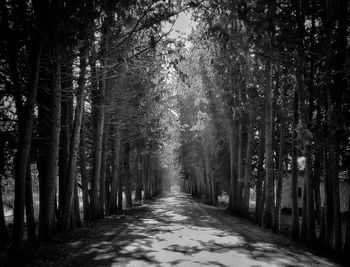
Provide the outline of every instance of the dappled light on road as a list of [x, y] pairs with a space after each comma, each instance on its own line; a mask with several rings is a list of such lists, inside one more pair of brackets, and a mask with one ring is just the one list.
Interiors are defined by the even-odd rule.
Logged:
[[[109, 239], [92, 244], [86, 248], [85, 254], [86, 264], [91, 265], [122, 266], [261, 266], [334, 266], [323, 259], [296, 248], [292, 248], [288, 244], [282, 245], [273, 242], [272, 233], [267, 233], [267, 237], [256, 227], [248, 222], [240, 221], [224, 213], [220, 209], [206, 206], [193, 201], [189, 196], [178, 193], [166, 198], [159, 199], [151, 205], [147, 206], [147, 212], [130, 214], [122, 224], [115, 227], [124, 229], [118, 233], [109, 230], [100, 234]], [[249, 228], [254, 228], [249, 233]]]

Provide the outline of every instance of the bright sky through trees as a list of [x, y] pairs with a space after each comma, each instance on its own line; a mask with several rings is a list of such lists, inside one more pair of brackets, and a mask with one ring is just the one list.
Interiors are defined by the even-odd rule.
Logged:
[[191, 12], [182, 12], [176, 17], [178, 18], [173, 18], [176, 20], [174, 24], [170, 22], [166, 22], [162, 25], [164, 33], [165, 32], [167, 32], [172, 28], [171, 32], [169, 37], [172, 38], [178, 39], [185, 38], [189, 35], [196, 24], [191, 18]]

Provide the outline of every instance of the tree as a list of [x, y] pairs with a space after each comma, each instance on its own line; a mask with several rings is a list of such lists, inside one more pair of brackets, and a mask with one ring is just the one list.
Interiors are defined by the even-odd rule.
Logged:
[[67, 176], [65, 180], [66, 183], [65, 188], [65, 197], [63, 213], [62, 224], [62, 231], [66, 232], [70, 230], [70, 226], [72, 210], [74, 199], [74, 189], [76, 181], [76, 177], [77, 161], [79, 149], [78, 149], [81, 131], [82, 119], [84, 107], [85, 91], [85, 82], [86, 60], [85, 51], [81, 51], [80, 56], [80, 70], [78, 84], [77, 104], [76, 106], [75, 115], [72, 132], [72, 138], [70, 146], [69, 160], [68, 167], [68, 172]]

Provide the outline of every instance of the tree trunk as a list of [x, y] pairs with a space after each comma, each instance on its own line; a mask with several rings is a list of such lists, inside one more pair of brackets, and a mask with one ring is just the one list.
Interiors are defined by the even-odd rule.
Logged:
[[204, 148], [203, 154], [204, 172], [205, 181], [206, 187], [205, 202], [209, 204], [212, 202], [212, 196], [211, 187], [212, 189], [211, 180], [211, 175], [210, 158], [209, 153], [206, 148], [205, 150]]
[[78, 158], [79, 145], [81, 130], [83, 112], [84, 108], [85, 90], [85, 77], [86, 61], [85, 57], [81, 52], [80, 65], [80, 72], [78, 84], [78, 88], [77, 103], [75, 112], [75, 116], [72, 133], [72, 138], [70, 148], [68, 168], [68, 172], [66, 178], [65, 193], [65, 197], [62, 220], [61, 229], [64, 233], [70, 230], [70, 224], [71, 216], [73, 208], [74, 194], [74, 188], [76, 181], [77, 158]]
[[[111, 190], [112, 172], [113, 163], [112, 158], [114, 156], [110, 155], [113, 153], [110, 153], [109, 158], [107, 161], [106, 176], [105, 196], [105, 202], [106, 216], [108, 216], [111, 214], [110, 211], [110, 194]], [[111, 150], [110, 152], [112, 152]]]
[[[349, 259], [350, 247], [350, 214], [348, 211], [347, 221], [346, 232], [344, 248], [344, 255], [348, 257]], [[350, 195], [349, 193], [348, 200], [348, 207], [350, 207]]]
[[[280, 128], [280, 138], [279, 142], [280, 142], [279, 152], [279, 156], [277, 174], [277, 179], [276, 198], [275, 217], [274, 226], [274, 230], [276, 233], [280, 233], [280, 229], [281, 209], [282, 191], [283, 181], [284, 168], [283, 166], [285, 159], [285, 113], [284, 106], [281, 111]], [[283, 94], [283, 97], [282, 106], [285, 102], [285, 97]]]
[[53, 77], [53, 83], [50, 89], [50, 127], [48, 130], [48, 134], [47, 145], [44, 157], [45, 157], [45, 165], [41, 170], [45, 172], [39, 175], [40, 191], [40, 202], [39, 225], [39, 238], [44, 241], [52, 239], [55, 229], [55, 206], [56, 182], [58, 171], [59, 142], [60, 138], [61, 122], [60, 118], [61, 116], [61, 54], [60, 47], [56, 44], [55, 51], [55, 63]]
[[142, 199], [142, 164], [142, 155], [139, 151], [139, 148], [137, 151], [138, 155], [137, 156], [137, 179], [136, 184], [135, 197], [135, 201], [139, 201], [139, 203]]
[[89, 219], [89, 194], [88, 183], [88, 179], [86, 171], [86, 151], [85, 153], [86, 145], [86, 140], [85, 142], [86, 135], [85, 116], [84, 107], [83, 105], [82, 116], [81, 136], [80, 140], [79, 155], [80, 174], [81, 178], [82, 192], [83, 208], [84, 220], [86, 223]]
[[305, 94], [304, 79], [304, 17], [304, 7], [301, 0], [297, 0], [296, 7], [296, 11], [298, 31], [297, 62], [298, 63], [297, 68], [296, 76], [300, 109], [300, 116], [301, 120], [302, 128], [304, 132], [301, 138], [303, 141], [305, 161], [305, 170], [304, 174], [305, 186], [305, 192], [304, 192], [306, 200], [303, 209], [305, 212], [305, 216], [303, 216], [303, 221], [306, 220], [305, 224], [306, 228], [306, 242], [311, 245], [314, 244], [315, 238], [314, 202], [312, 172], [311, 145], [311, 136], [309, 132], [309, 128], [310, 128], [308, 119], [309, 117], [309, 110], [306, 104]]
[[27, 164], [29, 160], [30, 149], [31, 147], [35, 106], [39, 76], [41, 53], [41, 49], [42, 47], [41, 42], [39, 39], [36, 49], [34, 58], [33, 71], [31, 74], [31, 81], [26, 102], [24, 120], [22, 130], [20, 134], [20, 140], [16, 158], [15, 181], [15, 193], [14, 216], [14, 223], [12, 239], [12, 248], [16, 249], [21, 246], [23, 239], [24, 214], [25, 194], [25, 185], [27, 168]]
[[[336, 1], [336, 4], [334, 13], [337, 15], [338, 25], [336, 32], [336, 41], [335, 43], [336, 53], [332, 52], [332, 50], [328, 51], [334, 58], [331, 62], [335, 62], [334, 83], [334, 87], [327, 86], [327, 93], [328, 111], [327, 118], [329, 129], [329, 136], [330, 140], [329, 144], [330, 162], [330, 167], [333, 184], [333, 190], [334, 200], [333, 204], [334, 222], [335, 246], [335, 251], [338, 256], [342, 251], [342, 236], [340, 206], [339, 179], [340, 139], [341, 139], [339, 127], [342, 123], [341, 118], [344, 117], [344, 113], [348, 111], [348, 107], [343, 104], [346, 93], [350, 89], [347, 87], [348, 75], [347, 57], [349, 59], [348, 50], [348, 43], [349, 9], [348, 1], [344, 0]], [[327, 32], [327, 35], [332, 33]], [[330, 49], [332, 48], [330, 43]]]
[[250, 192], [250, 187], [252, 172], [252, 159], [253, 151], [254, 129], [254, 111], [252, 106], [250, 104], [248, 111], [248, 115], [249, 121], [248, 126], [247, 141], [246, 158], [244, 183], [243, 196], [243, 213], [246, 218], [250, 217], [249, 216], [249, 212]]
[[73, 223], [73, 228], [76, 228], [81, 227], [80, 207], [79, 200], [78, 190], [78, 186], [76, 178], [75, 177], [74, 186], [74, 199], [73, 214], [74, 218]]
[[333, 109], [334, 109], [330, 95], [330, 88], [327, 89], [328, 101], [328, 114], [327, 118], [328, 122], [328, 130], [329, 134], [328, 136], [329, 166], [329, 172], [328, 174], [332, 184], [331, 190], [329, 192], [333, 197], [333, 207], [329, 207], [333, 209], [334, 229], [335, 252], [339, 255], [342, 250], [342, 236], [341, 225], [340, 206], [339, 183], [339, 178], [338, 176], [339, 172], [338, 167], [339, 157], [339, 153], [337, 144], [336, 125]]
[[237, 158], [237, 141], [236, 137], [237, 131], [236, 129], [237, 123], [235, 119], [230, 118], [229, 142], [230, 144], [230, 186], [229, 203], [229, 207], [231, 211], [234, 211], [236, 206], [236, 195], [235, 193], [237, 189]]
[[[315, 0], [312, 0], [310, 4], [311, 12], [311, 20], [310, 43], [310, 63], [309, 86], [309, 114], [308, 121], [311, 122], [313, 121], [313, 114], [315, 110], [314, 98], [315, 92], [314, 84], [315, 76], [315, 44], [316, 24], [316, 20], [315, 15], [316, 9]], [[322, 205], [321, 203], [320, 182], [320, 178], [322, 169], [321, 165], [322, 161], [322, 149], [320, 148], [321, 144], [315, 144], [314, 154], [313, 169], [314, 170], [312, 178], [313, 182], [313, 187], [315, 199], [315, 220], [319, 226], [321, 222]], [[322, 125], [321, 105], [318, 103], [316, 110], [316, 125]], [[313, 133], [315, 136], [317, 133], [315, 130]], [[318, 138], [314, 138], [315, 141]]]
[[302, 217], [301, 234], [301, 241], [305, 243], [308, 243], [307, 238], [307, 230], [308, 232], [307, 225], [307, 219], [308, 219], [306, 214], [307, 210], [306, 204], [307, 206], [306, 197], [307, 193], [306, 192], [307, 188], [306, 184], [306, 180], [304, 178], [304, 182], [302, 192], [303, 190], [302, 199], [303, 203], [302, 204]]
[[297, 142], [297, 133], [296, 131], [298, 123], [298, 99], [297, 92], [294, 93], [293, 108], [293, 112], [292, 135], [292, 186], [291, 190], [292, 200], [292, 236], [293, 240], [298, 241], [299, 239], [299, 234], [300, 230], [299, 221], [298, 198], [298, 165], [297, 161], [298, 157]]
[[144, 173], [143, 177], [144, 179], [143, 183], [144, 185], [144, 196], [145, 200], [150, 200], [151, 198], [150, 188], [149, 184], [150, 174], [149, 176], [150, 170], [150, 156], [147, 154], [145, 154], [144, 157]]
[[132, 180], [131, 182], [130, 167], [130, 145], [128, 141], [124, 144], [124, 171], [125, 187], [126, 207], [127, 208], [132, 208], [132, 190], [131, 186]]
[[10, 238], [7, 229], [4, 213], [3, 204], [2, 190], [1, 181], [0, 182], [0, 249], [6, 247], [10, 242]]
[[110, 205], [110, 212], [113, 214], [117, 212], [117, 194], [118, 182], [120, 174], [120, 142], [119, 131], [117, 128], [115, 131], [116, 133], [114, 138], [113, 139], [113, 167], [112, 179], [111, 184]]
[[262, 221], [263, 199], [263, 192], [264, 170], [264, 161], [265, 135], [265, 125], [264, 116], [265, 110], [263, 110], [262, 114], [260, 131], [259, 144], [258, 164], [257, 168], [256, 187], [256, 205], [255, 210], [256, 222], [260, 225], [262, 225]]
[[[95, 92], [94, 99], [93, 115], [95, 120], [95, 126], [93, 130], [93, 158], [91, 182], [91, 218], [93, 221], [98, 219], [101, 217], [100, 210], [99, 196], [100, 188], [101, 161], [102, 154], [103, 134], [105, 113], [104, 98], [105, 90], [104, 86], [100, 82], [98, 91]], [[97, 88], [93, 89], [97, 90]]]
[[[265, 86], [265, 105], [266, 111], [265, 138], [266, 167], [265, 186], [265, 200], [263, 220], [263, 226], [267, 228], [272, 228], [273, 224], [274, 192], [273, 162], [272, 132], [273, 128], [272, 113], [272, 76], [271, 59], [269, 55], [266, 59], [265, 72], [266, 85]], [[267, 51], [271, 51], [271, 37], [269, 33], [266, 33], [266, 39]]]
[[121, 145], [120, 143], [119, 158], [120, 165], [119, 169], [118, 184], [118, 204], [117, 202], [118, 207], [118, 211], [124, 210], [123, 209], [123, 198], [124, 174], [124, 167], [122, 163], [124, 163], [124, 145], [122, 142], [122, 136], [120, 139]]
[[[315, 156], [313, 169], [314, 169], [313, 179], [314, 185], [315, 205], [316, 210], [315, 211], [315, 219], [319, 225], [321, 224], [322, 220], [322, 212], [321, 189], [320, 187], [321, 183], [321, 179], [323, 167], [322, 166], [323, 158], [323, 154], [321, 144], [319, 144], [319, 145], [315, 150]], [[316, 125], [322, 125], [322, 121], [321, 106], [319, 103], [317, 106]], [[321, 134], [317, 134], [320, 136], [316, 139], [322, 139]], [[319, 244], [324, 242], [320, 240]]]
[[238, 153], [237, 160], [237, 183], [236, 200], [237, 210], [236, 210], [241, 216], [242, 214], [243, 198], [242, 194], [243, 184], [243, 156], [243, 148], [244, 144], [243, 137], [243, 121], [242, 123], [243, 118], [238, 119], [238, 148], [237, 155]]
[[109, 136], [110, 124], [109, 126], [110, 117], [108, 113], [104, 116], [106, 116], [105, 130], [103, 134], [103, 142], [101, 160], [101, 169], [100, 186], [99, 201], [100, 207], [100, 211], [102, 218], [105, 214], [106, 208], [105, 204], [106, 200], [106, 189], [108, 185], [106, 183], [106, 171], [108, 155], [108, 148]]
[[26, 175], [25, 196], [26, 216], [27, 226], [28, 240], [32, 242], [33, 243], [35, 243], [37, 239], [36, 236], [36, 226], [34, 214], [33, 197], [32, 185], [32, 181], [31, 170], [30, 161], [28, 161]]
[[65, 200], [67, 196], [66, 188], [67, 182], [67, 177], [69, 174], [70, 148], [70, 139], [72, 130], [73, 116], [73, 78], [72, 61], [66, 58], [73, 56], [69, 53], [65, 52], [65, 53], [62, 59], [62, 79], [61, 86], [62, 90], [61, 117], [61, 130], [60, 137], [59, 160], [59, 192], [58, 197], [59, 201], [58, 220], [58, 225], [61, 226], [64, 210]]

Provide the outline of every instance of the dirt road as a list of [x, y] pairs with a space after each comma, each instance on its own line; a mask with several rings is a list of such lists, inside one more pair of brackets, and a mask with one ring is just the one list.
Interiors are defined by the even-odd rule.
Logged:
[[[60, 238], [56, 246], [38, 253], [31, 263], [34, 265], [79, 266], [211, 266], [338, 266], [330, 261], [315, 255], [300, 246], [285, 238], [263, 230], [257, 226], [245, 220], [233, 217], [224, 213], [221, 209], [198, 203], [185, 194], [175, 193], [166, 197], [160, 198], [147, 205], [127, 212], [123, 215], [115, 216], [105, 219], [97, 224], [82, 228]], [[28, 258], [27, 264], [32, 261]]]

